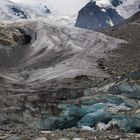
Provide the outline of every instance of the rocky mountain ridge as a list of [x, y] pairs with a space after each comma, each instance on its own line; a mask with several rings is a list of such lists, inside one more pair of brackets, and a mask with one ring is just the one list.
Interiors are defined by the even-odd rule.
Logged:
[[77, 18], [75, 26], [80, 28], [96, 30], [110, 27], [122, 22], [126, 18], [130, 17], [133, 14], [139, 11], [140, 9], [139, 10], [140, 1], [135, 0], [130, 2], [129, 0], [124, 1], [122, 0], [117, 0], [108, 1], [110, 0], [105, 1], [101, 0], [92, 0], [80, 10]]
[[96, 1], [90, 1], [86, 6], [79, 11], [79, 12], [75, 26], [78, 27], [86, 29], [98, 30], [98, 29], [111, 27], [112, 26], [121, 22], [125, 19], [119, 15], [116, 11], [116, 10], [112, 8], [108, 8], [106, 9], [97, 5]]

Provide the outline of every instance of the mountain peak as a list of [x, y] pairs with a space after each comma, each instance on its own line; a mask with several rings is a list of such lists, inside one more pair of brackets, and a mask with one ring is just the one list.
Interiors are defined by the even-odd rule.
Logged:
[[106, 28], [114, 25], [122, 21], [123, 21], [123, 19], [116, 11], [116, 10], [110, 7], [105, 8], [100, 6], [99, 5], [96, 1], [90, 1], [87, 5], [82, 8], [79, 12], [75, 26], [81, 28], [87, 29], [91, 29], [96, 30], [102, 28]]

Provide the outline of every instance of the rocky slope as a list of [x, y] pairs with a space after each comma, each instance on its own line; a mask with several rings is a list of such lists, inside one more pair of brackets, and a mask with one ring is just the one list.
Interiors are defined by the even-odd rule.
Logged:
[[[97, 32], [73, 28], [51, 25], [41, 22], [33, 21], [19, 22], [8, 24], [4, 24], [0, 26], [0, 106], [0, 133], [1, 139], [36, 139], [34, 138], [58, 140], [62, 138], [68, 139], [81, 138], [88, 140], [93, 139], [131, 139], [138, 140], [140, 135], [130, 134], [131, 132], [136, 133], [140, 133], [140, 113], [139, 109], [140, 103], [140, 99], [139, 95], [140, 91], [139, 51], [140, 53], [139, 44], [139, 23], [136, 19], [132, 22], [128, 22], [121, 26], [115, 26], [108, 30], [102, 30], [104, 34]], [[56, 130], [49, 133], [47, 130]], [[72, 128], [70, 129], [64, 130], [67, 128]], [[113, 36], [117, 38], [110, 37]]]
[[[109, 71], [113, 71], [113, 73], [116, 73], [118, 70], [118, 73], [123, 73], [128, 72], [135, 69], [139, 69], [140, 64], [139, 61], [139, 57], [140, 57], [139, 53], [140, 47], [139, 49], [140, 40], [139, 36], [140, 26], [139, 22], [140, 18], [140, 15], [138, 11], [137, 13], [133, 15], [133, 16], [121, 23], [109, 29], [101, 30], [100, 31], [108, 35], [118, 38], [127, 40], [129, 43], [122, 45], [121, 51], [120, 49], [118, 49], [112, 52], [115, 55], [120, 57], [115, 58], [113, 57], [108, 53], [109, 58], [110, 56], [110, 61], [107, 62], [103, 61], [104, 65], [109, 65]], [[122, 62], [120, 61], [123, 60]], [[120, 62], [122, 63], [117, 63]], [[114, 64], [115, 62], [115, 66]]]

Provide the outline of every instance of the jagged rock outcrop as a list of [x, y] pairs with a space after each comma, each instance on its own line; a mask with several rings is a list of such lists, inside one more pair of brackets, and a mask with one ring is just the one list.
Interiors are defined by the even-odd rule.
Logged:
[[[27, 43], [29, 40], [27, 40], [27, 36], [29, 35], [25, 35], [24, 32], [23, 34], [21, 30], [14, 28], [13, 30], [12, 26], [10, 29], [10, 27], [8, 28], [0, 27], [0, 43], [2, 48], [2, 46], [4, 47], [8, 47], [6, 46], [13, 47], [18, 47], [19, 45], [23, 45]], [[31, 39], [29, 36], [30, 39], [31, 41]]]
[[107, 7], [108, 8], [101, 7], [95, 3], [97, 2], [95, 1], [90, 1], [87, 5], [82, 8], [79, 12], [75, 26], [80, 28], [96, 30], [98, 29], [110, 27], [114, 25], [123, 21], [124, 20], [123, 17], [120, 16], [116, 11], [116, 10], [110, 7], [109, 8]]

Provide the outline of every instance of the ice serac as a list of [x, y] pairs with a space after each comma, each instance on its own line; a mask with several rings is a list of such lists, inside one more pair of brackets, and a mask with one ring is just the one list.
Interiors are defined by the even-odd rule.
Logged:
[[123, 17], [122, 17], [117, 13], [116, 9], [115, 9], [111, 7], [102, 7], [95, 1], [90, 1], [87, 5], [82, 8], [79, 12], [75, 26], [80, 28], [96, 30], [98, 29], [110, 27], [118, 23], [119, 23], [124, 20]]

